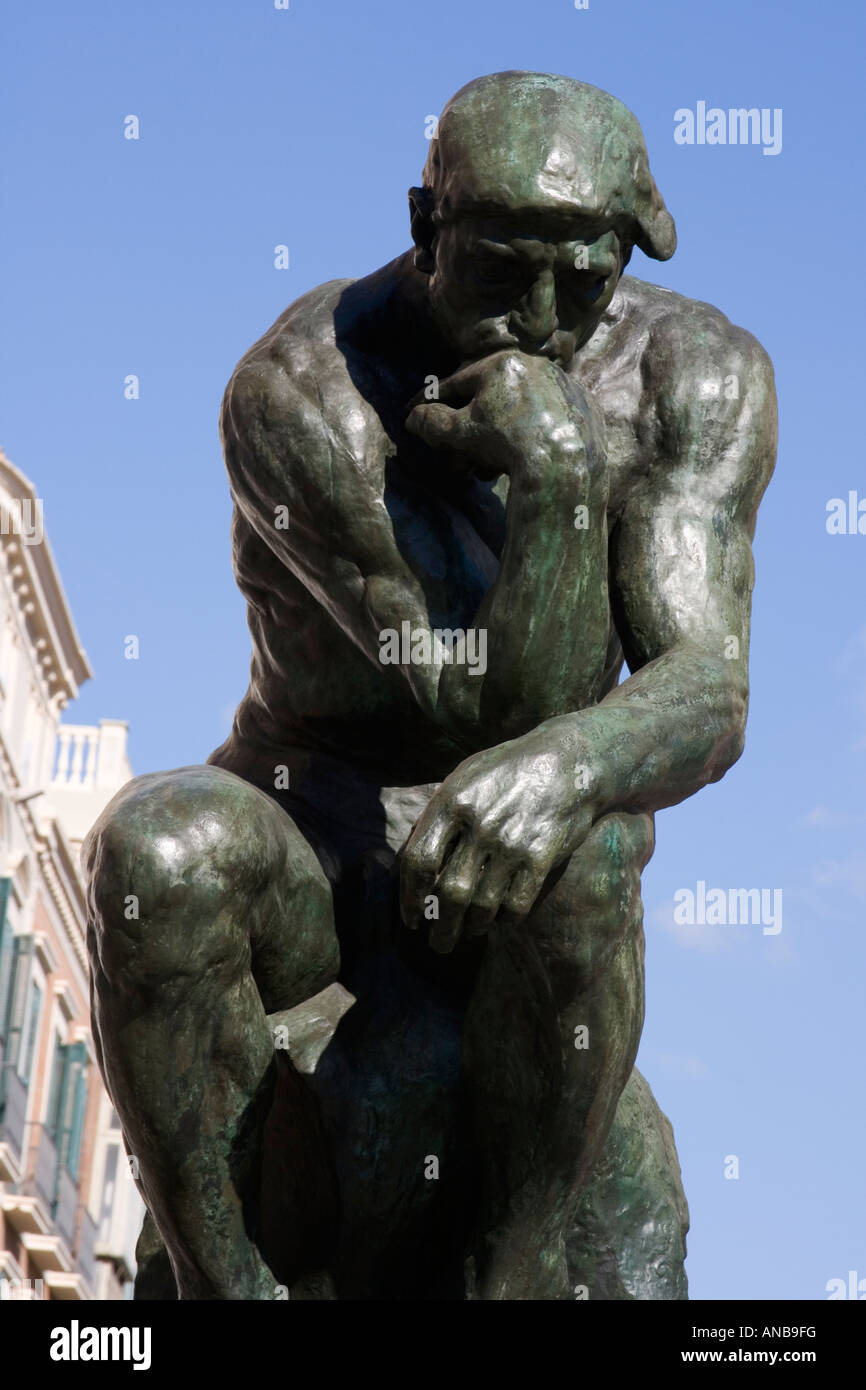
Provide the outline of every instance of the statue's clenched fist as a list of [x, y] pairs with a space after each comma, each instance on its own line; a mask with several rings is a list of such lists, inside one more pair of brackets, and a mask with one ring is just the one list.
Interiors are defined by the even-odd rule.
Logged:
[[457, 453], [464, 467], [485, 478], [533, 472], [560, 461], [572, 468], [602, 456], [602, 436], [599, 416], [580, 384], [549, 358], [508, 349], [468, 364], [440, 383], [438, 401], [415, 403], [407, 416], [406, 427], [431, 447]]

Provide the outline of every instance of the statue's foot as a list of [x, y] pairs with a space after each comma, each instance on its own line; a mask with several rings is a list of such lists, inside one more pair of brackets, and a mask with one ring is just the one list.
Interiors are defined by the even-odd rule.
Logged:
[[583, 1194], [567, 1239], [572, 1297], [595, 1300], [629, 1300], [650, 1301], [685, 1300], [689, 1296], [684, 1266], [689, 1217], [671, 1125], [659, 1108], [645, 1079], [635, 1068], [622, 1095], [603, 1154]]
[[332, 1275], [326, 1269], [302, 1276], [291, 1286], [290, 1297], [293, 1301], [337, 1301], [337, 1294]]
[[135, 1300], [164, 1301], [179, 1299], [186, 1301], [220, 1300], [231, 1301], [271, 1301], [289, 1298], [289, 1290], [279, 1283], [255, 1246], [250, 1242], [243, 1256], [241, 1267], [222, 1280], [209, 1282], [206, 1288], [200, 1274], [190, 1272], [189, 1278], [176, 1279], [165, 1245], [150, 1212], [146, 1211], [136, 1250], [137, 1270], [135, 1285]]
[[471, 1297], [485, 1301], [567, 1301], [573, 1297], [570, 1283], [564, 1230], [560, 1226], [552, 1231], [540, 1215], [534, 1219], [531, 1207], [523, 1213], [522, 1218], [488, 1237], [483, 1257], [478, 1263], [477, 1286]]
[[522, 1257], [517, 1266], [502, 1270], [493, 1269], [480, 1284], [475, 1297], [487, 1301], [570, 1301], [573, 1296], [569, 1284], [564, 1248], [558, 1256], [549, 1251], [539, 1252]]
[[254, 1245], [250, 1244], [241, 1264], [223, 1279], [205, 1281], [198, 1275], [192, 1275], [188, 1280], [181, 1276], [177, 1282], [179, 1298], [184, 1301], [274, 1301], [287, 1298], [289, 1294], [287, 1287], [279, 1282]]

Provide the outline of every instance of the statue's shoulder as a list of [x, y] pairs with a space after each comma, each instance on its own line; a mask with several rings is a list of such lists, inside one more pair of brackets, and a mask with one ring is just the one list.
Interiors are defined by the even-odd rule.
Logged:
[[[713, 471], [730, 485], [754, 512], [773, 470], [777, 441], [777, 408], [773, 368], [768, 354], [752, 333], [732, 323], [717, 307], [629, 277], [622, 278], [621, 322], [639, 336], [642, 435], [655, 441], [659, 460], [690, 458], [692, 468]], [[716, 467], [723, 456], [727, 472]]]
[[302, 295], [284, 310], [271, 326], [248, 350], [237, 363], [226, 389], [226, 400], [232, 400], [235, 410], [267, 403], [272, 405], [304, 398], [321, 401], [323, 384], [329, 383], [332, 376], [344, 375], [344, 365], [336, 343], [335, 319], [344, 293], [355, 281], [342, 279], [324, 283]]
[[662, 387], [682, 387], [692, 383], [735, 375], [747, 382], [752, 381], [763, 388], [772, 388], [773, 374], [770, 358], [758, 339], [748, 330], [731, 322], [721, 310], [709, 303], [689, 298], [669, 289], [624, 275], [611, 308], [631, 321], [634, 329], [643, 339], [642, 362], [645, 377]]

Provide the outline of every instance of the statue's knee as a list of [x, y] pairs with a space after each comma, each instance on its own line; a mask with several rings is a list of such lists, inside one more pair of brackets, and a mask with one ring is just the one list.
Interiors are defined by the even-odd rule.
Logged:
[[572, 858], [572, 889], [576, 904], [584, 911], [615, 922], [627, 914], [639, 899], [641, 874], [654, 849], [654, 827], [652, 816], [617, 813], [608, 814], [596, 823], [583, 845]]
[[134, 778], [111, 802], [93, 828], [84, 847], [84, 862], [89, 881], [90, 925], [88, 935], [98, 989], [200, 981], [206, 976], [216, 985], [251, 971], [268, 1010], [289, 1007], [328, 986], [335, 978], [340, 964], [330, 887], [314, 853], [286, 813], [264, 793], [222, 769], [204, 766]]
[[134, 779], [109, 803], [84, 844], [84, 866], [88, 881], [90, 927], [89, 938], [94, 967], [111, 983], [156, 981], [208, 965], [204, 957], [232, 954], [241, 957], [246, 944], [231, 922], [242, 897], [266, 878], [261, 841], [245, 863], [239, 844], [239, 822], [212, 769], [183, 769], [176, 773], [151, 774]]
[[289, 1009], [318, 993], [336, 981], [340, 967], [340, 951], [335, 927], [332, 889], [317, 858], [292, 821], [286, 816], [283, 831], [283, 846], [269, 889], [261, 895], [249, 917], [253, 975], [268, 1013]]
[[582, 989], [610, 965], [623, 943], [642, 941], [641, 873], [654, 848], [653, 820], [650, 816], [613, 813], [598, 821], [581, 847], [572, 856], [543, 905], [541, 914], [545, 954], [553, 971], [572, 982], [570, 989]]

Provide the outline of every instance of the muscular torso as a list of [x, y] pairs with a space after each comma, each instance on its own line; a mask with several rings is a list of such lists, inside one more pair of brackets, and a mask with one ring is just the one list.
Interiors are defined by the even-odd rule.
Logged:
[[[273, 357], [314, 380], [320, 414], [339, 443], [340, 467], [363, 471], [373, 506], [386, 509], [400, 552], [423, 587], [432, 627], [467, 628], [496, 575], [501, 551], [508, 482], [458, 481], [429, 462], [426, 469], [401, 427], [409, 399], [424, 386], [423, 351], [415, 361], [392, 360], [387, 334], [365, 326], [371, 299], [386, 297], [400, 260], [362, 282], [331, 282], [296, 302], [238, 365]], [[253, 646], [250, 687], [236, 714], [232, 735], [211, 759], [244, 774], [264, 776], [286, 748], [316, 749], [366, 769], [393, 785], [442, 780], [467, 753], [423, 716], [407, 684], [368, 657], [235, 507], [232, 551], [237, 582], [246, 599]], [[714, 331], [728, 322], [716, 311], [630, 277], [624, 277], [596, 334], [575, 358], [570, 369], [601, 411], [604, 420], [608, 534], [615, 534], [617, 518], [632, 489], [654, 464], [657, 384], [645, 361], [654, 323], [672, 316], [714, 315]], [[615, 685], [624, 660], [608, 591], [608, 567], [602, 550], [597, 568], [597, 601], [575, 616], [575, 672], [566, 707], [547, 710], [548, 716], [595, 703]], [[479, 727], [478, 748], [499, 741]], [[522, 671], [514, 669], [507, 679], [520, 683]]]

